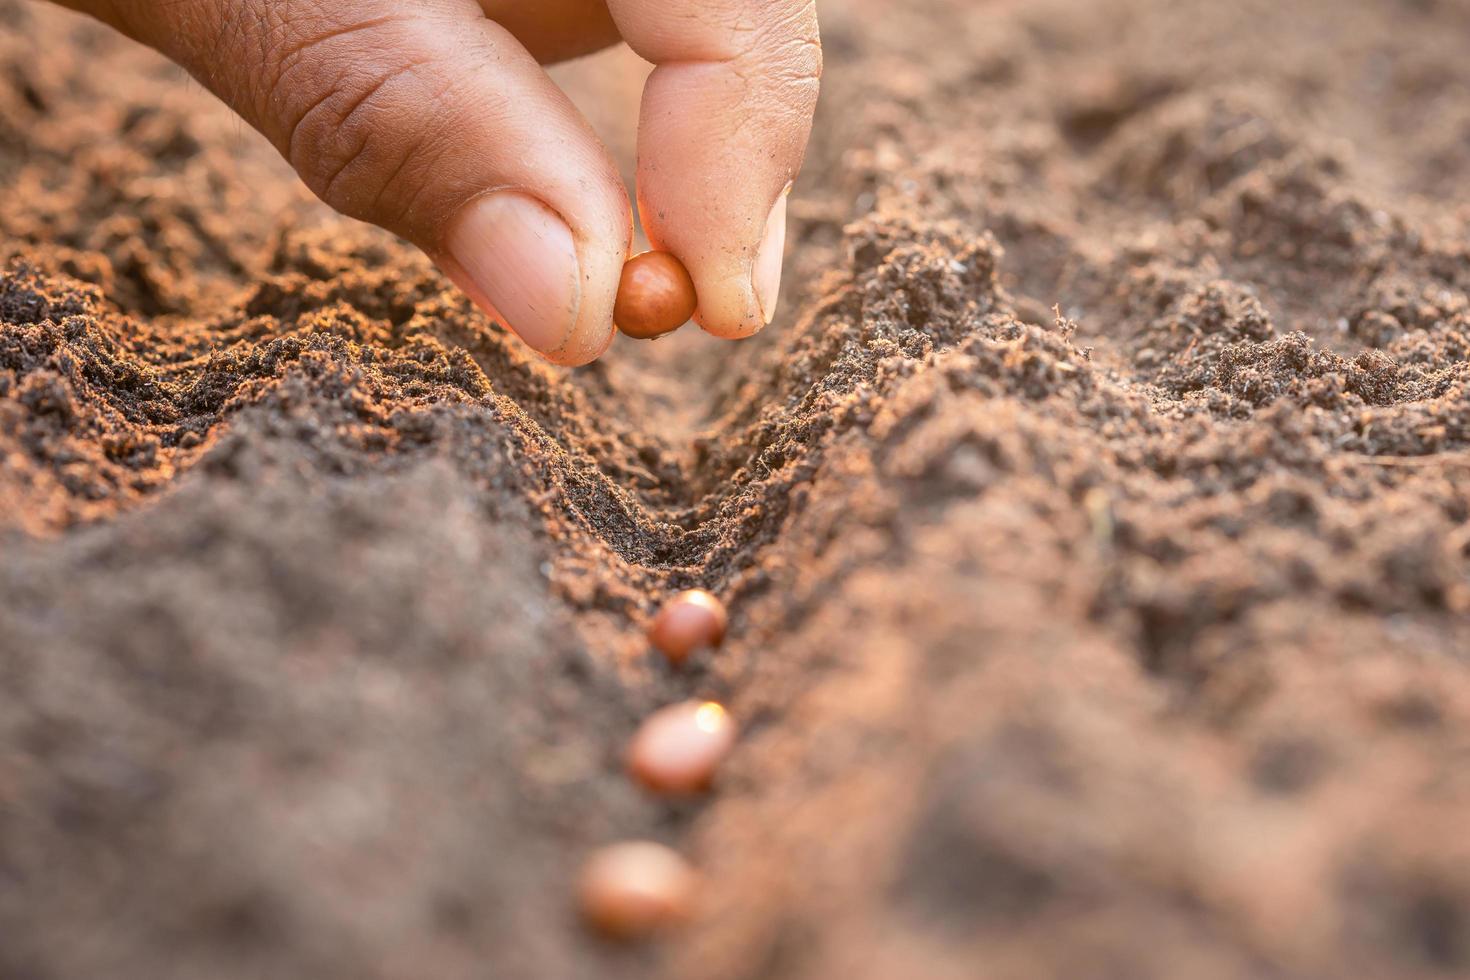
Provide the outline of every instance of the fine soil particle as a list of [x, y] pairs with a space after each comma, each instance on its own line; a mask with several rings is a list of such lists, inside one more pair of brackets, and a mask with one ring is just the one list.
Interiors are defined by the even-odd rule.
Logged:
[[[77, 17], [15, 0], [0, 0], [0, 977], [15, 978], [498, 978], [1449, 977], [1470, 973], [1470, 690], [1470, 11], [1460, 2], [1121, 0], [853, 1], [824, 8], [827, 79], [808, 166], [794, 196], [784, 313], [756, 340], [730, 346], [688, 330], [654, 345], [620, 341], [600, 364], [573, 373], [543, 365], [454, 293], [410, 247], [317, 207], [262, 142], [165, 63]], [[695, 921], [653, 947], [618, 949], [586, 934], [574, 907], [578, 868], [599, 844], [653, 838], [689, 857], [703, 880]], [[623, 773], [623, 747], [652, 709], [694, 697], [720, 700], [744, 732], [709, 799], [671, 803], [644, 795]], [[729, 642], [676, 673], [648, 650], [644, 633], [662, 598], [689, 587], [708, 588], [730, 606]], [[637, 85], [582, 85], [594, 118], [631, 118]]]

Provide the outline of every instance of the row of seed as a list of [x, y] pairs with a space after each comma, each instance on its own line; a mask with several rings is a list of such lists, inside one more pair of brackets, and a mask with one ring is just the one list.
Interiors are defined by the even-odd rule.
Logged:
[[[680, 855], [660, 843], [632, 841], [610, 845], [596, 852], [583, 867], [578, 895], [584, 919], [606, 936], [627, 940], [645, 937], [687, 918], [694, 903], [699, 878]], [[646, 718], [635, 734], [627, 752], [628, 773], [646, 789], [663, 797], [694, 796], [709, 789], [719, 764], [733, 747], [737, 728], [724, 707], [714, 702], [690, 701], [663, 708]], [[700, 649], [717, 647], [723, 642], [728, 620], [723, 604], [710, 593], [694, 589], [675, 596], [663, 606], [649, 630], [649, 641], [673, 666], [679, 666]]]

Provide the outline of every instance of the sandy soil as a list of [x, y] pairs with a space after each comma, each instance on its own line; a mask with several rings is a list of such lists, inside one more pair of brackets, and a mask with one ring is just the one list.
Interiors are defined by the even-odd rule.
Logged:
[[[0, 0], [0, 977], [51, 978], [1043, 978], [1449, 977], [1470, 974], [1470, 67], [1470, 7], [1455, 0], [832, 2], [824, 10], [828, 76], [813, 149], [795, 199], [785, 311], [757, 341], [728, 345], [688, 331], [652, 345], [620, 341], [600, 364], [574, 373], [545, 367], [470, 308], [409, 248], [314, 205], [264, 145], [176, 70], [77, 18], [15, 0]], [[707, 876], [699, 919], [667, 942], [624, 951], [584, 935], [569, 904], [570, 880], [592, 846], [628, 836], [664, 839]], [[620, 772], [622, 743], [649, 709], [691, 694], [725, 699], [745, 733], [710, 800], [672, 807], [641, 795]], [[640, 632], [666, 591], [696, 583], [725, 596], [733, 614], [728, 648], [676, 676], [650, 658]], [[637, 74], [616, 54], [565, 72], [623, 149]]]

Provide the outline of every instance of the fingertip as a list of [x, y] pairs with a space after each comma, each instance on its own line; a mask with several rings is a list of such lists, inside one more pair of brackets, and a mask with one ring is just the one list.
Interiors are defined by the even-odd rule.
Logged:
[[704, 331], [719, 338], [732, 340], [748, 338], [759, 332], [766, 324], [748, 279], [737, 275], [723, 281], [697, 286], [701, 299], [693, 319]]
[[[640, 120], [638, 188], [640, 211], [653, 244], [678, 256], [693, 277], [699, 300], [697, 323], [714, 336], [735, 339], [755, 334], [774, 318], [779, 293], [786, 214], [785, 196], [802, 162], [814, 106], [817, 68], [814, 64], [786, 64], [789, 50], [809, 51], [813, 45], [771, 41], [738, 56], [699, 61], [700, 50], [652, 48], [649, 53], [665, 56], [646, 82]], [[784, 30], [801, 34], [795, 25]]]
[[[616, 332], [613, 313], [623, 266], [632, 253], [632, 216], [625, 199], [621, 236], [579, 239], [577, 246], [582, 277], [580, 307], [572, 329], [563, 346], [542, 354], [551, 362], [568, 367], [584, 366], [602, 356], [612, 344]], [[620, 184], [617, 189], [621, 196], [622, 189]]]
[[471, 202], [451, 224], [444, 250], [435, 258], [442, 271], [486, 315], [507, 328], [547, 361], [569, 367], [585, 365], [605, 352], [613, 338], [612, 310], [622, 264], [631, 247], [631, 229], [615, 240], [575, 234], [557, 212], [532, 195], [519, 191], [497, 191]]
[[778, 304], [786, 238], [788, 183], [771, 206], [756, 246], [728, 246], [723, 253], [697, 255], [685, 261], [695, 282], [699, 303], [694, 319], [706, 332], [724, 339], [742, 339], [754, 335], [773, 321]]
[[762, 239], [753, 264], [752, 280], [756, 298], [761, 310], [763, 323], [767, 325], [773, 320], [778, 300], [784, 260], [787, 220], [787, 202], [791, 187], [789, 182], [776, 201], [768, 217]]
[[582, 367], [600, 358], [612, 344], [615, 332], [610, 312], [599, 322], [589, 323], [586, 330], [575, 332], [565, 345], [555, 350], [541, 353], [543, 357], [552, 363], [566, 367]]
[[468, 203], [450, 223], [446, 240], [449, 255], [467, 280], [467, 290], [481, 307], [495, 310], [530, 347], [545, 354], [561, 349], [571, 338], [583, 303], [582, 276], [577, 245], [571, 229], [562, 216], [538, 198], [520, 191], [496, 191]]

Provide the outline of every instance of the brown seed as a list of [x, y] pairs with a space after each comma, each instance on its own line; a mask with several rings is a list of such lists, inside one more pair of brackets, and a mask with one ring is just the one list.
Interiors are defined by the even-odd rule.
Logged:
[[724, 640], [728, 619], [723, 603], [713, 595], [698, 589], [682, 592], [667, 601], [656, 616], [649, 630], [649, 642], [675, 666], [682, 664], [697, 650], [704, 647], [718, 647]]
[[629, 940], [645, 937], [688, 918], [697, 888], [697, 876], [677, 853], [657, 842], [633, 841], [607, 846], [593, 854], [582, 870], [578, 889], [580, 906], [585, 920], [610, 938]]
[[649, 716], [634, 735], [627, 756], [629, 772], [637, 781], [653, 792], [669, 796], [692, 795], [708, 790], [717, 768], [733, 747], [737, 731], [735, 723], [721, 705], [713, 702], [688, 701], [663, 708]]
[[623, 268], [614, 307], [614, 322], [623, 333], [636, 339], [651, 339], [677, 329], [689, 320], [696, 310], [697, 300], [694, 284], [687, 270], [677, 257], [668, 252], [650, 251], [636, 256], [626, 262]]

